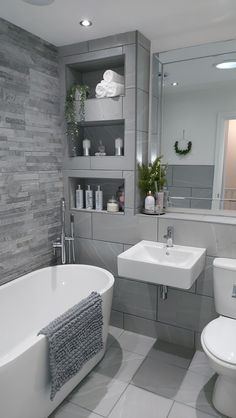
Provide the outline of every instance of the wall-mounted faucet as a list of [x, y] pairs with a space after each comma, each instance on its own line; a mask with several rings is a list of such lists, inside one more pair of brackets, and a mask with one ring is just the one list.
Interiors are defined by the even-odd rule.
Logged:
[[174, 235], [174, 227], [172, 226], [168, 226], [167, 229], [167, 234], [166, 234], [162, 237], [168, 240], [167, 241], [166, 246], [169, 247], [173, 247]]
[[[56, 250], [60, 248], [60, 252], [61, 264], [71, 263], [75, 263], [75, 258], [74, 237], [74, 217], [72, 214], [70, 218], [71, 236], [66, 236], [65, 231], [65, 213], [66, 209], [65, 202], [65, 198], [61, 198], [61, 231], [60, 238], [59, 238], [54, 242], [53, 243], [54, 254], [56, 254]], [[67, 259], [66, 242], [68, 242], [68, 261]]]

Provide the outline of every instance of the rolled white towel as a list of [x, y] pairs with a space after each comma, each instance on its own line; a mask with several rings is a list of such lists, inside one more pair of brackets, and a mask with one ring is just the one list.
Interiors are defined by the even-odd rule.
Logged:
[[122, 95], [124, 95], [124, 84], [122, 84], [114, 82], [108, 82], [106, 86], [107, 93], [107, 97], [114, 97]]
[[106, 70], [103, 75], [103, 79], [107, 82], [115, 82], [120, 84], [124, 84], [124, 76], [120, 75], [114, 71], [112, 70]]
[[107, 96], [107, 89], [106, 84], [103, 79], [103, 81], [99, 83], [98, 83], [95, 90], [96, 94], [96, 98], [103, 98]]

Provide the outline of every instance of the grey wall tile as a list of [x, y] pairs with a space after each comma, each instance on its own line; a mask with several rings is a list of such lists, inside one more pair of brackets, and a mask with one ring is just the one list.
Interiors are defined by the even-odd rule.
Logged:
[[133, 44], [131, 45], [127, 45], [123, 47], [123, 52], [125, 55], [125, 87], [128, 88], [135, 88], [136, 86], [136, 71], [137, 73], [136, 64], [136, 46], [137, 45]]
[[138, 89], [137, 92], [137, 130], [140, 131], [144, 132], [148, 132], [148, 127], [149, 107], [149, 94], [143, 91]]
[[213, 264], [214, 258], [212, 257], [207, 256], [206, 259], [206, 265], [204, 270], [201, 274], [196, 283], [196, 290], [197, 294], [199, 294], [213, 297], [214, 296], [213, 285]]
[[194, 347], [194, 332], [192, 331], [155, 321], [124, 313], [124, 329], [135, 332], [152, 337], [175, 344], [177, 344], [189, 347]]
[[236, 250], [236, 225], [218, 224], [210, 222], [204, 222], [183, 220], [171, 220], [160, 218], [159, 223], [159, 231], [158, 240], [163, 242], [163, 236], [166, 232], [168, 226], [173, 226], [175, 234], [175, 243], [181, 245], [185, 245], [201, 247], [207, 249], [207, 255], [212, 256], [235, 258]]
[[214, 170], [214, 166], [196, 165], [177, 165], [173, 167], [173, 186], [183, 187], [204, 188], [212, 188], [213, 184]]
[[125, 120], [125, 125], [127, 130], [131, 131], [135, 131], [136, 129], [136, 98], [135, 89], [133, 88], [126, 88], [125, 91], [125, 95], [123, 99], [123, 117]]
[[62, 57], [73, 55], [81, 54], [84, 53], [89, 52], [88, 46], [88, 42], [79, 42], [81, 43], [76, 43], [59, 47], [58, 49], [59, 53], [59, 56]]
[[214, 306], [214, 302], [212, 298], [207, 297], [181, 291], [175, 290], [170, 289], [168, 293], [168, 298], [164, 301], [159, 299], [158, 310], [158, 320], [162, 322], [168, 323], [175, 326], [181, 326], [188, 329], [197, 331], [201, 332], [204, 326], [217, 316]]
[[137, 147], [136, 145], [137, 161], [140, 163], [148, 164], [148, 133], [144, 132], [137, 132]]
[[134, 31], [132, 32], [128, 32], [110, 36], [102, 38], [89, 41], [89, 51], [91, 51], [109, 48], [126, 45], [126, 44], [130, 44], [135, 43], [136, 39], [136, 32]]
[[143, 46], [143, 47], [147, 49], [146, 50], [150, 51], [151, 43], [149, 39], [144, 36], [141, 32], [137, 31], [138, 43]]
[[111, 310], [110, 325], [120, 328], [123, 328], [124, 326], [124, 314], [122, 312], [116, 311], [113, 309]]
[[152, 319], [156, 320], [157, 293], [157, 286], [146, 283], [139, 282], [122, 278], [116, 278], [113, 299], [113, 309], [123, 312], [128, 313], [139, 316], [143, 318]]
[[149, 91], [149, 84], [150, 64], [150, 52], [148, 51], [140, 45], [139, 45], [137, 49], [137, 67], [138, 65], [137, 72], [137, 88], [143, 90], [148, 93]]
[[91, 213], [81, 212], [75, 210], [71, 210], [67, 218], [67, 230], [69, 234], [70, 232], [70, 214], [74, 214], [74, 231], [75, 237], [88, 238], [92, 238], [92, 217]]
[[114, 242], [118, 242], [128, 244], [134, 244], [143, 239], [155, 241], [157, 240], [157, 218], [148, 219], [145, 215], [136, 217], [129, 215], [120, 216], [116, 215], [94, 213], [92, 214], [93, 230], [93, 238], [95, 239]]
[[117, 275], [117, 257], [123, 250], [123, 244], [115, 244], [110, 242], [106, 242], [87, 239], [80, 238], [76, 238], [75, 242], [76, 262], [82, 264], [94, 265], [99, 267], [104, 268], [111, 272], [112, 274]]

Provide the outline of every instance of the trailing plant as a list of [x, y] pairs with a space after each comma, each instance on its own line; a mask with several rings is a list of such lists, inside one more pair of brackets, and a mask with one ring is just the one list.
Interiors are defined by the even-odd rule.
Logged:
[[138, 167], [139, 178], [138, 185], [141, 192], [145, 197], [150, 190], [153, 194], [158, 191], [161, 191], [166, 183], [167, 165], [161, 164], [162, 156], [156, 158], [154, 162], [147, 165], [145, 164], [139, 164]]
[[192, 147], [192, 143], [190, 140], [187, 145], [187, 148], [183, 149], [180, 149], [178, 145], [178, 141], [176, 141], [174, 145], [174, 147], [176, 154], [182, 155], [186, 155], [191, 151]]
[[[75, 137], [79, 137], [79, 122], [85, 120], [85, 101], [89, 92], [89, 88], [87, 85], [83, 85], [75, 84], [68, 91], [66, 96], [65, 107], [65, 117], [67, 124], [67, 129], [66, 134]], [[79, 96], [79, 104], [78, 115], [77, 113], [75, 103], [76, 105], [76, 99], [77, 91]], [[79, 114], [79, 121], [76, 119]]]

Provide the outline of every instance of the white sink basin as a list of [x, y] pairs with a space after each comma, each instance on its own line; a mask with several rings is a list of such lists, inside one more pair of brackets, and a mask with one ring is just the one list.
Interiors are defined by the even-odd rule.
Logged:
[[166, 247], [166, 244], [158, 242], [146, 241], [142, 241], [129, 249], [118, 256], [118, 274], [119, 276], [142, 281], [185, 289], [189, 289], [193, 284], [203, 270], [205, 263], [205, 259], [206, 249], [202, 248], [175, 245], [172, 247]]

